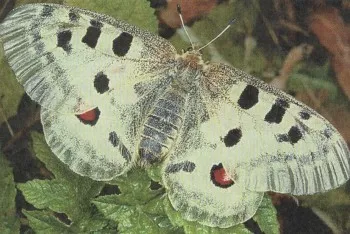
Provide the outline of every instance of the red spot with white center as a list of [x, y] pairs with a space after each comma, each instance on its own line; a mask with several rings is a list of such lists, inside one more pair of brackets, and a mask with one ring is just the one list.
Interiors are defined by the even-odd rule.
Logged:
[[215, 185], [222, 188], [227, 188], [233, 185], [234, 183], [231, 179], [227, 174], [221, 163], [217, 164], [219, 165], [214, 165], [211, 170], [211, 179], [214, 184]]
[[100, 114], [100, 110], [96, 107], [96, 108], [90, 110], [78, 115], [76, 115], [79, 120], [84, 124], [90, 125], [92, 126], [96, 124], [99, 118]]

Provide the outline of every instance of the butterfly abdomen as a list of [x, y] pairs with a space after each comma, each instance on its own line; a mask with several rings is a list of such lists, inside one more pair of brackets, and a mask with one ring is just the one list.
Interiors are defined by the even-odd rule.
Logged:
[[161, 161], [161, 160], [169, 151], [178, 135], [178, 133], [183, 124], [183, 118], [185, 110], [185, 98], [182, 93], [174, 89], [170, 89], [160, 98], [159, 98], [154, 107], [147, 117], [142, 133], [138, 151], [141, 159], [141, 164], [150, 164]]

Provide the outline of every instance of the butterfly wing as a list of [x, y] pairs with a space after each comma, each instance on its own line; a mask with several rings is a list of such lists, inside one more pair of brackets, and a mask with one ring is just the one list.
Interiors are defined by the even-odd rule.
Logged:
[[141, 124], [152, 103], [164, 90], [169, 79], [162, 71], [169, 69], [175, 56], [175, 50], [167, 41], [130, 25], [103, 15], [76, 8], [52, 4], [34, 4], [22, 6], [13, 10], [0, 26], [0, 38], [2, 39], [6, 56], [19, 81], [30, 97], [42, 106], [42, 121], [46, 139], [53, 152], [75, 172], [99, 180], [108, 180], [128, 170], [136, 157], [135, 146]]
[[223, 65], [212, 65], [209, 69], [208, 78], [204, 78], [202, 93], [207, 103], [211, 103], [206, 107], [214, 116], [200, 126], [200, 131], [220, 148], [222, 154], [226, 156], [226, 161], [222, 164], [237, 184], [241, 184], [251, 191], [273, 191], [298, 195], [303, 194], [311, 194], [326, 191], [341, 185], [349, 179], [350, 173], [350, 154], [346, 142], [332, 125], [325, 119], [313, 110], [283, 92], [264, 83], [252, 77], [245, 73], [231, 67]]
[[120, 96], [128, 94], [130, 99], [123, 98], [119, 101], [131, 102], [135, 101], [133, 85], [145, 79], [152, 79], [152, 71], [156, 70], [160, 72], [170, 64], [175, 54], [175, 50], [169, 42], [133, 26], [103, 15], [80, 9], [56, 4], [30, 4], [15, 8], [0, 26], [0, 37], [3, 42], [6, 56], [19, 81], [24, 87], [29, 96], [35, 101], [46, 108], [54, 110], [58, 108], [74, 113], [81, 113], [89, 109], [96, 107], [105, 93], [113, 89]]
[[[183, 120], [183, 125], [180, 129], [176, 141], [175, 147], [171, 149], [169, 155], [162, 168], [162, 180], [167, 192], [169, 199], [175, 210], [179, 211], [185, 219], [199, 222], [208, 226], [226, 228], [241, 223], [252, 217], [260, 204], [264, 193], [245, 190], [244, 185], [240, 185], [234, 182], [225, 171], [223, 167], [223, 162], [227, 161], [226, 155], [223, 154], [223, 148], [217, 145], [217, 142], [211, 140], [210, 135], [215, 135], [217, 125], [213, 127], [212, 132], [203, 132], [200, 128], [202, 123], [212, 119], [207, 110], [205, 104], [208, 104], [198, 92], [190, 93], [184, 106], [185, 113], [180, 116]], [[194, 86], [190, 90], [197, 90]], [[220, 121], [216, 123], [220, 126]]]
[[208, 226], [226, 228], [244, 222], [253, 216], [261, 203], [263, 193], [247, 191], [243, 186], [236, 184], [226, 175], [222, 165], [222, 159], [218, 153], [209, 146], [191, 150], [187, 158], [182, 158], [175, 155], [167, 161], [163, 171], [163, 181], [167, 191], [170, 201], [175, 209], [179, 211], [186, 220], [195, 221]]
[[189, 100], [184, 119], [184, 124], [177, 142], [163, 168], [163, 180], [170, 200], [176, 210], [180, 211], [185, 219], [196, 220], [208, 226], [228, 227], [244, 221], [253, 216], [261, 200], [261, 192], [270, 191], [297, 194], [311, 194], [328, 190], [339, 186], [349, 179], [350, 169], [349, 150], [344, 140], [330, 123], [314, 111], [288, 95], [240, 71], [228, 66], [212, 64], [204, 68], [199, 89]]

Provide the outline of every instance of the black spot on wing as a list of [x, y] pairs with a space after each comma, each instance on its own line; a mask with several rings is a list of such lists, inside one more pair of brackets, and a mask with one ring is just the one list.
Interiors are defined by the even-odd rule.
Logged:
[[72, 22], [77, 22], [79, 20], [80, 16], [75, 12], [71, 10], [70, 9], [69, 16], [69, 20]]
[[131, 45], [132, 39], [133, 41], [133, 37], [131, 34], [124, 32], [122, 32], [118, 37], [113, 40], [113, 46], [112, 48], [115, 55], [120, 56], [125, 56], [129, 50]]
[[290, 137], [290, 142], [293, 144], [297, 143], [302, 137], [302, 134], [300, 130], [297, 126], [292, 126], [294, 127], [291, 127], [288, 133], [289, 139]]
[[52, 6], [48, 5], [44, 5], [42, 10], [41, 15], [43, 17], [51, 17], [54, 10], [54, 8]]
[[94, 86], [97, 92], [101, 94], [109, 90], [109, 80], [106, 75], [102, 72], [99, 72], [95, 77], [94, 82]]
[[302, 133], [298, 127], [296, 126], [292, 126], [289, 130], [287, 134], [281, 134], [277, 136], [277, 140], [280, 142], [288, 142], [292, 144], [292, 145], [296, 143], [301, 139], [302, 139]]
[[193, 172], [196, 166], [193, 162], [188, 161], [184, 161], [184, 162], [172, 164], [168, 165], [165, 170], [166, 173], [176, 173], [181, 171], [181, 170], [185, 172]]
[[226, 147], [231, 147], [237, 144], [240, 140], [242, 136], [242, 132], [241, 129], [238, 128], [230, 130], [227, 134], [223, 139], [224, 142]]
[[182, 171], [183, 170], [185, 172], [193, 172], [193, 169], [194, 171], [196, 165], [192, 162], [188, 161], [185, 161], [183, 167]]
[[88, 27], [86, 33], [82, 39], [82, 42], [88, 45], [89, 47], [94, 48], [96, 47], [97, 43], [101, 33], [101, 27], [104, 26], [100, 22], [95, 20], [91, 20], [90, 23], [91, 26]]
[[183, 163], [177, 163], [175, 164], [171, 164], [166, 167], [165, 172], [168, 173], [176, 173], [180, 171], [181, 171], [182, 167], [183, 167]]
[[113, 131], [109, 133], [109, 137], [108, 139], [110, 143], [111, 143], [113, 147], [118, 147], [119, 149], [119, 151], [125, 160], [128, 162], [131, 160], [131, 155], [129, 151], [126, 147], [120, 140], [120, 139], [115, 131]]
[[72, 36], [72, 32], [69, 30], [64, 30], [66, 31], [62, 31], [58, 32], [57, 37], [57, 47], [61, 47], [65, 52], [69, 53], [71, 50], [70, 39], [71, 41]]
[[128, 162], [132, 161], [131, 160], [131, 155], [129, 151], [124, 144], [120, 143], [120, 151], [124, 159]]
[[109, 140], [113, 146], [114, 147], [118, 146], [119, 144], [119, 138], [116, 133], [117, 132], [113, 131], [109, 133]]
[[94, 27], [101, 28], [103, 27], [103, 24], [101, 22], [94, 19], [93, 18], [90, 22], [90, 25]]
[[272, 106], [270, 110], [266, 115], [264, 120], [269, 123], [280, 123], [282, 120], [287, 108], [289, 108], [289, 103], [284, 100], [280, 99], [277, 99], [275, 103]]
[[255, 87], [251, 85], [247, 85], [241, 94], [238, 101], [239, 106], [243, 109], [249, 109], [253, 107], [258, 101], [259, 90]]
[[332, 130], [328, 128], [323, 131], [323, 132], [326, 138], [329, 138], [327, 139], [331, 138], [332, 134]]
[[308, 120], [311, 116], [308, 112], [304, 111], [300, 111], [299, 114], [300, 117], [305, 120]]

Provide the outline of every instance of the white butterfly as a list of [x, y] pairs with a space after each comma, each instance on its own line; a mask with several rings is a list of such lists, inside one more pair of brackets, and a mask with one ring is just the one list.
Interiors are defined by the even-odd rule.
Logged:
[[194, 220], [209, 226], [228, 227], [245, 221], [254, 215], [266, 190], [299, 195], [326, 191], [339, 186], [349, 179], [350, 169], [349, 150], [344, 140], [330, 123], [314, 111], [288, 95], [230, 66], [203, 62], [200, 53], [195, 50], [178, 55], [172, 45], [168, 41], [133, 26], [97, 13], [61, 5], [47, 4], [23, 5], [12, 12], [0, 26], [0, 34], [9, 63], [30, 97], [42, 106], [41, 117], [46, 139], [53, 152], [76, 173], [98, 180], [108, 181], [127, 172], [138, 160], [143, 164], [151, 164], [162, 161], [162, 179], [172, 205], [188, 220]]

